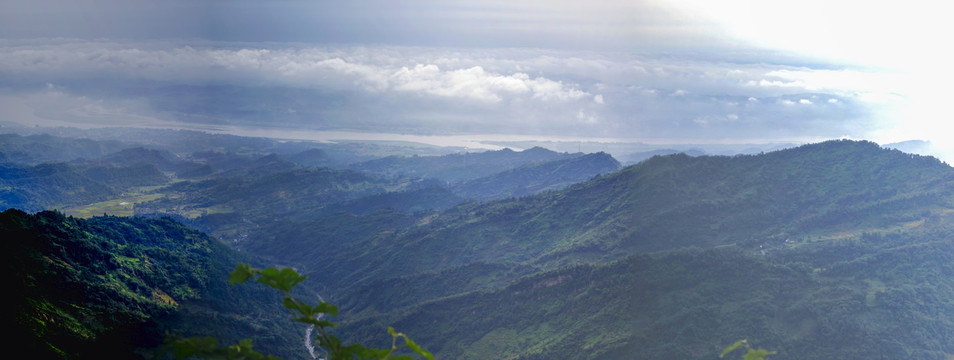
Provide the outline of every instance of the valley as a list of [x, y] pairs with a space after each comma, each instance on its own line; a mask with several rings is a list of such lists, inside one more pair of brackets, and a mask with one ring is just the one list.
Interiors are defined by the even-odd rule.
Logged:
[[[381, 157], [342, 156], [359, 145], [295, 143], [189, 133], [189, 137], [204, 139], [183, 150], [180, 143], [92, 140], [104, 153], [71, 160], [52, 152], [17, 156], [30, 161], [3, 163], [1, 207], [33, 211], [60, 209], [33, 215], [7, 210], [5, 225], [44, 220], [35, 226], [83, 230], [67, 238], [93, 238], [113, 266], [135, 275], [152, 272], [156, 257], [123, 251], [112, 231], [134, 234], [146, 245], [156, 236], [174, 247], [182, 233], [211, 235], [202, 250], [225, 273], [233, 260], [292, 267], [308, 277], [301, 290], [341, 306], [339, 336], [383, 348], [382, 330], [393, 325], [442, 359], [662, 358], [713, 359], [726, 346], [744, 338], [779, 352], [774, 358], [896, 358], [945, 359], [954, 355], [954, 258], [954, 169], [932, 157], [912, 155], [864, 141], [834, 140], [754, 155], [712, 156], [662, 152], [625, 168], [608, 153], [570, 154], [540, 148], [408, 156], [408, 147], [363, 144]], [[209, 308], [203, 302], [219, 300], [222, 287], [184, 292], [142, 278], [124, 292], [159, 294], [161, 311], [138, 316], [143, 319], [166, 319]], [[265, 349], [292, 359], [309, 357], [276, 339], [301, 339], [294, 331], [270, 325], [257, 331]], [[5, 135], [15, 145], [4, 145], [0, 150], [45, 143], [72, 144], [70, 138]], [[261, 311], [250, 318], [220, 308], [207, 314], [243, 321], [282, 322]], [[60, 308], [101, 301], [86, 297], [60, 301], [53, 292], [28, 298], [42, 298]], [[185, 319], [173, 326], [190, 334], [221, 331]], [[155, 236], [153, 221], [178, 230]], [[203, 269], [202, 284], [213, 284], [219, 276]], [[189, 262], [162, 273], [191, 272]], [[80, 267], [83, 261], [65, 256], [62, 261]], [[169, 328], [169, 320], [156, 320], [155, 326]], [[61, 231], [43, 238], [56, 243]], [[47, 311], [24, 304], [24, 311]]]

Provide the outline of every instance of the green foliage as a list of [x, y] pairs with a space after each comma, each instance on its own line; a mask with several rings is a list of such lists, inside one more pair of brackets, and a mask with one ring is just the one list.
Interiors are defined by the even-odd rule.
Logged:
[[[419, 346], [404, 334], [396, 331], [390, 326], [387, 331], [392, 337], [391, 349], [376, 349], [357, 344], [346, 345], [339, 339], [328, 332], [328, 328], [339, 326], [332, 322], [320, 319], [324, 315], [337, 316], [338, 307], [322, 301], [315, 305], [309, 304], [296, 299], [290, 294], [293, 288], [306, 278], [290, 268], [277, 269], [277, 268], [256, 269], [247, 264], [238, 264], [229, 279], [230, 284], [240, 284], [252, 279], [280, 291], [284, 296], [282, 304], [285, 308], [296, 312], [295, 321], [311, 325], [317, 330], [316, 337], [319, 347], [326, 352], [329, 360], [376, 359], [412, 360], [413, 356], [397, 355], [398, 351], [405, 347], [429, 360], [433, 360], [433, 355]], [[251, 339], [245, 339], [234, 345], [222, 348], [218, 347], [218, 340], [208, 337], [198, 337], [186, 338], [171, 336], [166, 339], [165, 349], [172, 349], [174, 356], [178, 359], [195, 356], [207, 359], [278, 359], [252, 351]], [[403, 344], [399, 344], [398, 339], [403, 340]]]
[[157, 219], [106, 217], [80, 219], [49, 211], [30, 215], [15, 209], [0, 213], [0, 236], [7, 246], [2, 263], [3, 271], [15, 279], [9, 286], [12, 303], [13, 325], [22, 330], [14, 333], [10, 339], [38, 358], [79, 359], [127, 358], [158, 345], [158, 334], [168, 330], [191, 335], [199, 333], [213, 335], [230, 342], [238, 339], [237, 332], [255, 333], [259, 344], [271, 352], [286, 357], [300, 348], [295, 329], [283, 323], [273, 311], [281, 309], [279, 304], [268, 304], [281, 299], [263, 289], [228, 287], [224, 280], [235, 263], [248, 259], [205, 235], [167, 218]]
[[720, 354], [719, 358], [722, 358], [737, 349], [741, 347], [749, 350], [741, 356], [743, 360], [764, 360], [769, 355], [775, 354], [775, 351], [769, 351], [762, 348], [755, 349], [751, 348], [747, 341], [748, 340], [743, 339], [728, 347]]
[[[213, 337], [198, 337], [184, 338], [174, 335], [168, 335], [165, 341], [169, 344], [165, 351], [171, 351], [173, 356], [178, 359], [182, 359], [194, 356], [211, 360], [280, 360], [280, 358], [269, 355], [264, 355], [252, 349], [252, 343], [251, 339], [246, 339], [240, 340], [237, 344], [225, 347], [220, 347], [217, 339]], [[159, 356], [162, 356], [163, 352], [159, 352]]]

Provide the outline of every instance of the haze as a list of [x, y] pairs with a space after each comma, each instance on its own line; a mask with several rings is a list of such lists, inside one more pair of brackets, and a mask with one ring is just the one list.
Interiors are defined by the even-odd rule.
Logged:
[[401, 1], [125, 1], [87, 0], [66, 3], [44, 0], [0, 3], [0, 121], [29, 125], [166, 127], [292, 138], [364, 137], [406, 139], [452, 139], [478, 148], [495, 139], [700, 144], [807, 142], [846, 137], [886, 143], [914, 139], [929, 140], [942, 151], [948, 150], [945, 85], [954, 79], [948, 67], [952, 60], [941, 37], [952, 30], [941, 17], [943, 5], [921, 1], [886, 5], [849, 1], [809, 1], [794, 3], [737, 0], [725, 2], [683, 1]]

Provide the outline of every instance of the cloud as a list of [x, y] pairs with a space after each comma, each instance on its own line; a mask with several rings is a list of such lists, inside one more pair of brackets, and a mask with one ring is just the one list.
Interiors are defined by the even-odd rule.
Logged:
[[520, 72], [505, 74], [488, 71], [478, 65], [461, 68], [442, 68], [432, 63], [418, 63], [411, 66], [399, 66], [395, 63], [408, 61], [405, 56], [385, 57], [368, 54], [364, 48], [344, 49], [307, 48], [301, 49], [199, 49], [188, 46], [165, 49], [122, 48], [119, 44], [86, 43], [34, 48], [8, 48], [0, 54], [0, 72], [60, 77], [98, 77], [110, 74], [121, 74], [127, 77], [187, 83], [222, 83], [246, 86], [286, 86], [338, 90], [361, 90], [371, 92], [399, 91], [446, 97], [495, 102], [515, 96], [522, 96], [543, 101], [567, 101], [578, 100], [592, 95], [572, 85], [540, 76], [533, 76]]
[[697, 31], [687, 18], [652, 1], [595, 0], [584, 3], [568, 0], [531, 0], [519, 2], [492, 0], [478, 2], [453, 0], [408, 0], [397, 3], [387, 0], [315, 1], [290, 0], [286, 1], [231, 0], [227, 1], [142, 0], [133, 3], [119, 0], [80, 0], [66, 3], [54, 0], [33, 0], [0, 7], [0, 32], [8, 38], [32, 39], [37, 38], [79, 37], [86, 39], [202, 39], [206, 41], [332, 43], [367, 43], [411, 46], [516, 47], [617, 50], [654, 46], [729, 43], [711, 32]]
[[[772, 64], [756, 53], [734, 59], [609, 52], [526, 49], [473, 49], [385, 46], [326, 46], [274, 44], [144, 42], [134, 43], [58, 40], [29, 42], [0, 40], [0, 89], [21, 94], [53, 91], [103, 102], [100, 110], [93, 104], [84, 109], [56, 113], [63, 118], [116, 118], [121, 114], [138, 115], [170, 122], [215, 125], [297, 127], [409, 133], [505, 133], [651, 138], [659, 137], [691, 139], [772, 136], [796, 137], [870, 128], [870, 111], [876, 103], [851, 80], [868, 79], [861, 75], [846, 76], [844, 71]], [[790, 106], [815, 99], [837, 99], [840, 106]]]
[[499, 102], [504, 99], [523, 95], [544, 101], [561, 101], [578, 100], [591, 94], [560, 82], [541, 77], [532, 78], [524, 73], [516, 73], [509, 75], [490, 73], [479, 66], [463, 69], [443, 71], [436, 65], [426, 65], [418, 64], [413, 68], [403, 67], [390, 76], [388, 87], [401, 91], [417, 92], [446, 97], [453, 97], [492, 102]]
[[584, 110], [580, 109], [577, 114], [577, 119], [583, 123], [588, 125], [592, 125], [598, 123], [598, 119], [594, 116], [590, 114], [587, 114]]
[[76, 96], [59, 91], [56, 86], [52, 86], [43, 91], [27, 94], [0, 94], [0, 108], [6, 109], [0, 116], [0, 121], [16, 122], [33, 125], [50, 126], [67, 126], [83, 128], [103, 127], [110, 126], [149, 127], [167, 128], [181, 126], [149, 115], [150, 111], [147, 104], [138, 101], [93, 99], [83, 96]]
[[723, 116], [715, 115], [706, 115], [694, 118], [692, 122], [707, 127], [711, 125], [723, 125], [727, 123], [731, 123], [739, 121], [739, 116], [735, 114], [728, 114]]

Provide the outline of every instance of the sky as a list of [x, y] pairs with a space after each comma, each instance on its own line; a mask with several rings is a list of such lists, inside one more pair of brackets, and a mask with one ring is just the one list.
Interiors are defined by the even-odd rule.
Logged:
[[954, 78], [945, 37], [954, 30], [942, 16], [946, 11], [940, 3], [921, 0], [887, 3], [836, 0], [788, 2], [765, 0], [502, 1], [420, 0], [403, 1], [369, 0], [339, 1], [307, 0], [76, 0], [0, 1], [0, 121], [42, 125], [171, 127], [267, 134], [316, 133], [462, 137], [618, 141], [669, 144], [810, 142], [833, 138], [869, 139], [881, 143], [917, 139], [930, 141], [943, 150], [950, 150], [947, 89]]

